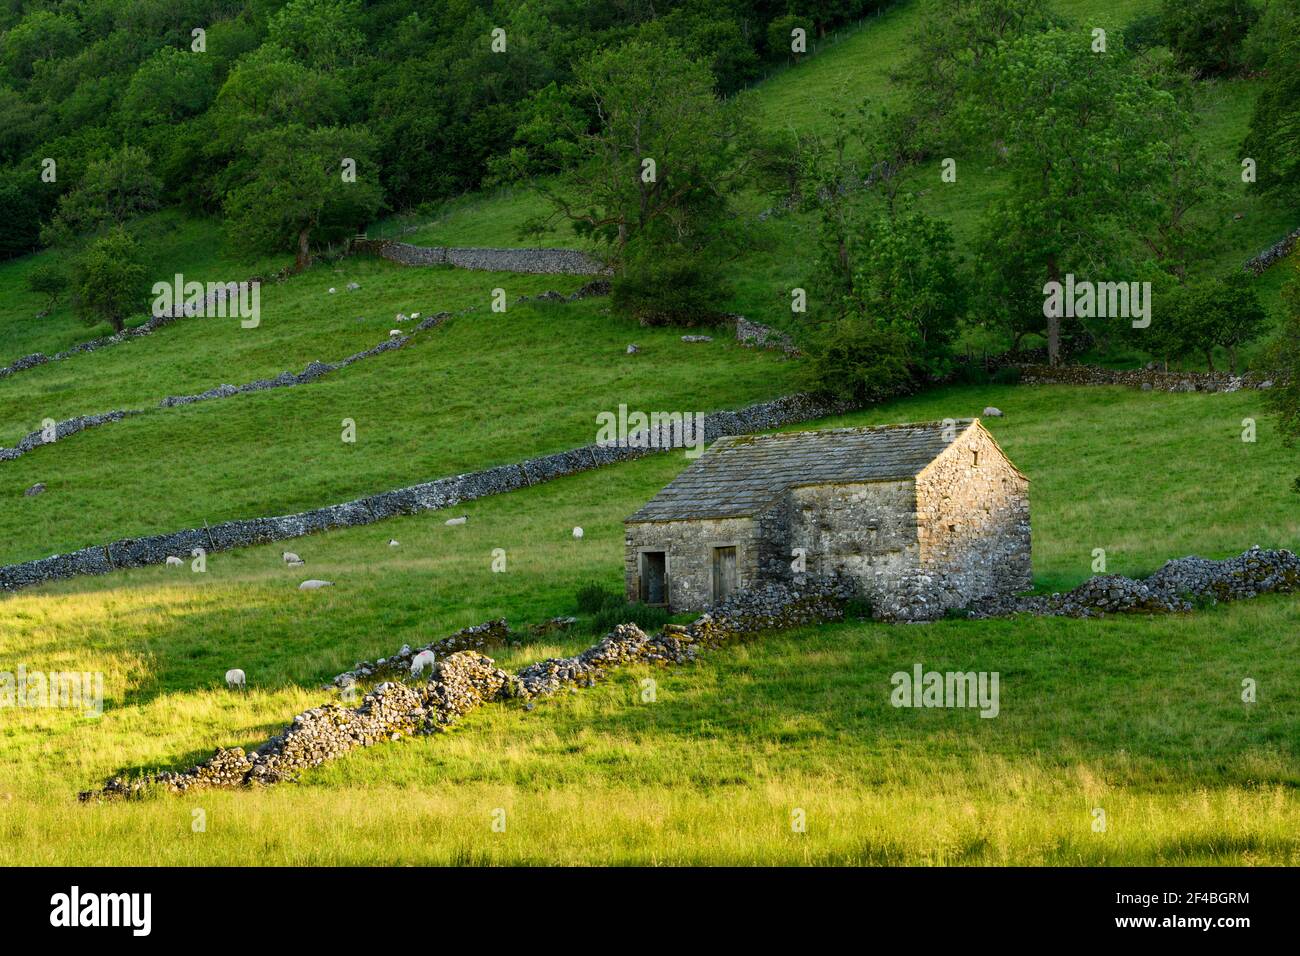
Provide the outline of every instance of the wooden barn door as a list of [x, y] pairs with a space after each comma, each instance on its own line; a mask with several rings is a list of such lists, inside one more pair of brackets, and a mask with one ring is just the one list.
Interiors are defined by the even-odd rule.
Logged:
[[728, 547], [718, 547], [713, 549], [713, 597], [715, 602], [723, 602], [733, 595], [736, 589], [736, 549], [733, 545]]

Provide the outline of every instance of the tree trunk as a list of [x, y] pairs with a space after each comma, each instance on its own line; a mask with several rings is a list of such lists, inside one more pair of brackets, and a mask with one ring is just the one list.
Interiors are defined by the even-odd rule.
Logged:
[[1235, 376], [1237, 373], [1237, 352], [1235, 346], [1228, 347], [1230, 366], [1230, 373]]
[[299, 231], [298, 240], [298, 247], [295, 262], [295, 272], [302, 272], [310, 263], [311, 259], [309, 251], [309, 238], [311, 227], [306, 227]]
[[1208, 349], [1205, 352], [1205, 356], [1207, 364], [1207, 368], [1210, 373], [1214, 373], [1216, 370], [1214, 364], [1212, 350]]
[[[1047, 316], [1048, 334], [1048, 351], [1049, 365], [1055, 366], [1060, 364], [1061, 317], [1057, 315]], [[1060, 272], [1056, 257], [1053, 253], [1048, 258], [1047, 264], [1050, 281], [1060, 283]], [[1063, 308], [1066, 303], [1062, 302]]]

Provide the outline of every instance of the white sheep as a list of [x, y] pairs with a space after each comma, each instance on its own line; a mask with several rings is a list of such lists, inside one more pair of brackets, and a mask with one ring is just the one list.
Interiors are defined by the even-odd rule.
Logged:
[[394, 539], [390, 539], [387, 545], [391, 548], [395, 548], [400, 546], [399, 542]]
[[168, 556], [166, 559], [167, 566], [182, 566], [184, 563], [182, 559], [176, 556]]
[[241, 669], [235, 668], [227, 671], [225, 675], [226, 682], [229, 688], [233, 690], [237, 687], [242, 690], [246, 688], [246, 677], [245, 672]]
[[412, 661], [410, 671], [413, 676], [422, 674], [426, 669], [432, 669], [436, 661], [436, 655], [430, 650], [426, 649], [416, 654]]
[[464, 525], [467, 521], [467, 515], [463, 515], [458, 517], [445, 520], [445, 525], [449, 526]]
[[313, 590], [325, 587], [333, 586], [333, 582], [317, 579], [310, 579], [302, 582], [299, 586], [299, 590]]
[[403, 335], [402, 331], [397, 329], [391, 329], [389, 333], [390, 337], [397, 337]]
[[298, 566], [305, 563], [297, 553], [286, 551], [282, 553], [282, 558], [285, 563], [290, 566]]
[[584, 532], [583, 528], [579, 526], [575, 526], [572, 532], [572, 536], [576, 539], [582, 539], [584, 536]]
[[328, 291], [330, 295], [331, 294], [336, 294], [337, 290], [335, 287], [330, 287]]

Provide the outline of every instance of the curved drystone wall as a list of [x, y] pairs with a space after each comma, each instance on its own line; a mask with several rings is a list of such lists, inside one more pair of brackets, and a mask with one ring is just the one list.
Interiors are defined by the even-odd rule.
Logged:
[[1274, 387], [1274, 379], [1255, 373], [1248, 373], [1239, 376], [1224, 372], [1166, 372], [1151, 368], [1123, 370], [1110, 369], [1087, 365], [1013, 365], [1021, 371], [1020, 384], [1109, 385], [1122, 385], [1149, 390], [1175, 392], [1233, 392], [1245, 389], [1266, 389]]
[[[562, 452], [406, 487], [298, 514], [229, 521], [216, 525], [138, 538], [131, 538], [0, 568], [0, 590], [14, 590], [49, 581], [164, 563], [169, 556], [188, 556], [197, 548], [207, 553], [295, 538], [322, 531], [366, 525], [392, 517], [435, 510], [665, 450], [659, 448], [593, 444]], [[847, 403], [825, 403], [798, 393], [734, 411], [719, 411], [704, 416], [704, 440], [711, 443], [719, 437], [773, 429], [787, 424], [844, 413], [856, 407]]]
[[[632, 624], [620, 624], [595, 644], [574, 657], [539, 661], [513, 675], [495, 666], [495, 661], [473, 650], [458, 651], [434, 665], [432, 679], [415, 683], [384, 682], [366, 695], [355, 710], [329, 703], [297, 715], [291, 725], [249, 753], [240, 748], [219, 749], [213, 757], [185, 771], [150, 773], [136, 779], [113, 777], [102, 789], [80, 793], [81, 801], [140, 797], [152, 790], [180, 792], [213, 787], [233, 788], [293, 781], [304, 771], [358, 748], [411, 735], [443, 732], [470, 711], [486, 703], [527, 700], [553, 694], [565, 686], [592, 686], [614, 669], [634, 661], [662, 666], [690, 663], [702, 652], [747, 634], [842, 619], [848, 592], [838, 582], [811, 580], [798, 587], [775, 585], [745, 594], [686, 625], [668, 625], [651, 637]], [[469, 631], [504, 629], [504, 620], [468, 629], [430, 647], [452, 642]]]
[[1244, 268], [1254, 274], [1258, 275], [1276, 263], [1289, 255], [1300, 239], [1300, 229], [1299, 229], [1280, 240], [1272, 246], [1253, 257], [1244, 264]]
[[446, 265], [472, 270], [535, 274], [603, 275], [612, 272], [605, 264], [580, 251], [568, 249], [542, 248], [480, 248], [424, 247], [391, 240], [353, 239], [349, 246], [351, 252], [376, 255], [387, 260], [409, 266]]

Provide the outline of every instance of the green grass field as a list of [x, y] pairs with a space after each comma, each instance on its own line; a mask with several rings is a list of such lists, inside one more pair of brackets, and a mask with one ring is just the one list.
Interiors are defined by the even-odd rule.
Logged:
[[[502, 615], [517, 628], [575, 612], [579, 586], [622, 587], [623, 521], [687, 464], [665, 453], [456, 507], [469, 523], [449, 528], [440, 512], [210, 556], [206, 573], [155, 566], [0, 596], [0, 669], [102, 672], [107, 709], [91, 720], [65, 710], [0, 708], [0, 835], [27, 864], [1170, 864], [1300, 864], [1300, 599], [1282, 595], [1167, 617], [958, 621], [896, 626], [857, 620], [753, 638], [671, 671], [630, 666], [599, 686], [523, 706], [484, 706], [450, 733], [359, 751], [278, 789], [163, 796], [126, 804], [80, 805], [75, 796], [115, 774], [191, 766], [220, 746], [253, 746], [332, 694], [321, 685], [351, 665]], [[515, 304], [516, 296], [578, 289], [583, 278], [480, 273], [347, 258], [263, 287], [261, 327], [246, 331], [233, 319], [184, 319], [144, 338], [0, 381], [0, 446], [54, 419], [124, 408], [148, 411], [0, 464], [0, 563], [230, 519], [291, 512], [593, 442], [599, 411], [730, 409], [795, 390], [799, 363], [731, 343], [682, 344], [680, 329], [646, 329], [611, 314], [607, 300]], [[1282, 445], [1258, 393], [1172, 394], [1120, 389], [964, 384], [798, 428], [960, 418], [994, 404], [1007, 415], [984, 422], [1031, 481], [1035, 589], [1066, 590], [1091, 577], [1095, 549], [1105, 549], [1108, 571], [1140, 577], [1187, 553], [1222, 559], [1251, 546], [1296, 548], [1300, 525], [1292, 484], [1300, 459]], [[834, 108], [895, 96], [888, 80], [931, 2], [914, 0], [872, 18], [748, 92], [762, 126], [812, 129]], [[808, 279], [816, 224], [794, 214], [754, 226], [751, 246], [728, 269], [734, 284], [725, 308], [790, 327], [788, 288]], [[519, 226], [543, 207], [529, 192], [505, 190], [462, 197], [429, 214], [377, 223], [369, 233], [423, 244], [520, 245]], [[136, 226], [159, 278], [240, 279], [281, 269], [288, 257], [243, 257], [224, 244], [215, 224], [166, 211]], [[34, 350], [50, 353], [109, 331], [80, 325], [65, 304], [38, 321], [41, 303], [22, 283], [49, 252], [0, 264], [0, 366]], [[399, 313], [470, 309], [409, 345], [301, 386], [162, 410], [158, 400], [334, 361], [383, 341]], [[890, 707], [890, 675], [919, 663], [928, 669], [999, 672], [1001, 714]], [[911, 170], [906, 184], [924, 210], [951, 220], [961, 246], [973, 238], [1003, 179], [976, 157], [960, 157], [959, 185], [943, 187], [933, 169]], [[1202, 134], [1231, 172], [1256, 89], [1250, 81], [1203, 85]], [[1277, 209], [1238, 191], [1215, 263], [1229, 269], [1296, 226]], [[506, 668], [579, 650], [597, 639], [585, 617], [570, 634], [516, 643], [495, 655]], [[1061, 0], [1057, 8], [1082, 23], [1125, 24], [1159, 0]], [[222, 677], [233, 666], [248, 672], [248, 694], [229, 693]], [[751, 190], [739, 202], [751, 218], [772, 202]], [[1270, 304], [1284, 275], [1278, 268], [1259, 280]], [[577, 246], [567, 229], [554, 229], [537, 244]], [[513, 303], [504, 315], [487, 309], [496, 287]], [[307, 576], [336, 582], [316, 593], [296, 590]], [[308, 563], [289, 570], [279, 556], [287, 546]], [[1239, 699], [1244, 678], [1259, 685], [1255, 704]], [[657, 701], [642, 703], [641, 680], [657, 681]], [[347, 418], [357, 422], [356, 444], [340, 441]], [[1258, 441], [1242, 442], [1246, 419], [1258, 422]], [[491, 570], [496, 548], [508, 556], [504, 573]], [[496, 809], [508, 814], [504, 834], [491, 828]]]
[[[435, 513], [295, 541], [308, 568], [284, 569], [276, 545], [211, 556], [207, 574], [158, 567], [54, 585], [5, 598], [0, 623], [0, 656], [40, 670], [103, 670], [109, 706], [98, 722], [55, 711], [5, 711], [0, 761], [9, 766], [0, 800], [0, 829], [41, 863], [544, 862], [579, 863], [1295, 863], [1300, 856], [1297, 753], [1296, 599], [1282, 596], [1170, 618], [959, 622], [904, 627], [858, 622], [759, 638], [679, 670], [656, 672], [658, 703], [640, 704], [638, 667], [597, 688], [544, 701], [533, 711], [494, 705], [473, 714], [453, 734], [361, 751], [275, 791], [164, 796], [138, 805], [79, 806], [74, 794], [115, 772], [188, 765], [220, 745], [254, 745], [300, 710], [330, 697], [318, 685], [349, 665], [502, 613], [518, 626], [574, 610], [574, 590], [589, 579], [618, 586], [622, 520], [685, 464], [680, 455], [661, 455], [466, 505], [469, 524], [449, 529]], [[1239, 441], [1240, 419], [1257, 414], [1256, 395], [1160, 395], [1117, 389], [953, 388], [836, 421], [864, 423], [963, 415], [990, 401], [1008, 413], [990, 423], [1000, 443], [1032, 479], [1036, 584], [1063, 589], [1088, 577], [1094, 547], [1106, 547], [1111, 571], [1141, 575], [1186, 552], [1223, 556], [1253, 544], [1294, 547], [1300, 527], [1286, 484], [1294, 467], [1265, 423], [1256, 445]], [[888, 707], [889, 674], [919, 662], [932, 669], [997, 670], [1002, 676], [1002, 715], [990, 721], [966, 711], [909, 711]], [[586, 645], [590, 635], [513, 646], [498, 658], [510, 667]], [[220, 683], [228, 666], [247, 670], [251, 692], [232, 696]], [[322, 593], [297, 592], [305, 572], [337, 582]], [[1242, 677], [1258, 681], [1260, 701], [1248, 706], [1237, 699]], [[808, 833], [793, 835], [787, 821], [795, 807], [807, 813]], [[507, 835], [491, 832], [491, 812], [507, 809]], [[190, 832], [193, 809], [206, 810], [208, 831]], [[495, 547], [507, 551], [506, 573], [489, 569]], [[1107, 833], [1091, 831], [1094, 807], [1106, 810]]]

